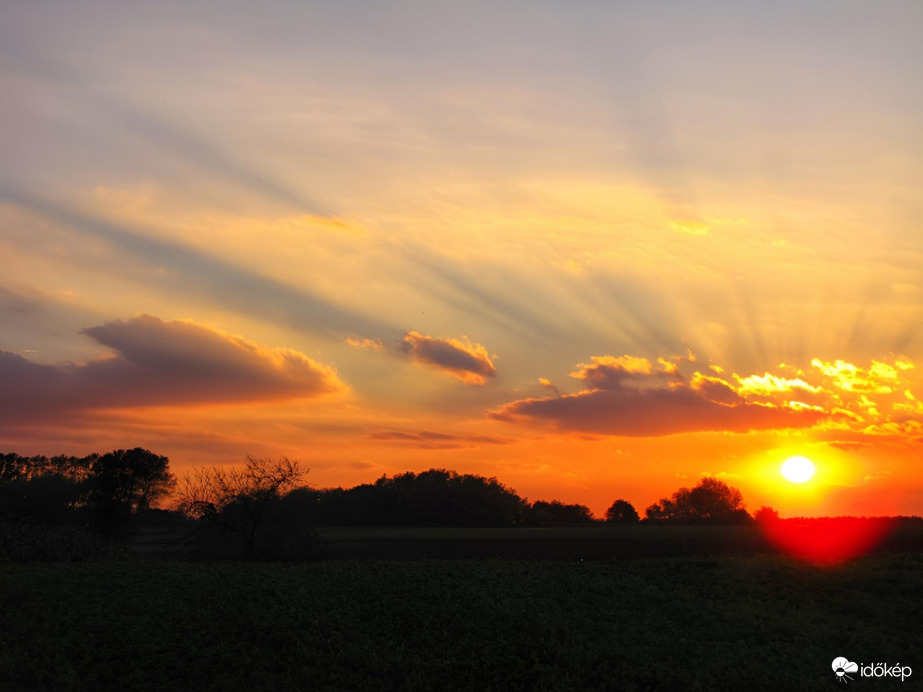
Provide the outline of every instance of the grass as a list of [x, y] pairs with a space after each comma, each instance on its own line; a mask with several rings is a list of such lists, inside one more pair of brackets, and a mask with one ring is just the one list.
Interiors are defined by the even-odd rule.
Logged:
[[439, 539], [454, 540], [461, 539], [484, 540], [580, 540], [605, 539], [649, 541], [664, 536], [677, 536], [697, 534], [717, 534], [731, 531], [752, 532], [754, 527], [702, 526], [658, 526], [654, 527], [639, 525], [591, 525], [567, 527], [519, 527], [497, 528], [441, 527], [323, 527], [318, 530], [323, 537], [332, 540], [416, 540]]
[[[421, 558], [515, 558], [574, 559], [639, 558], [715, 555], [754, 555], [781, 550], [768, 536], [766, 527], [752, 524], [742, 526], [688, 525], [616, 525], [534, 528], [332, 527], [318, 530], [332, 557]], [[835, 520], [831, 523], [815, 523], [803, 526], [783, 522], [786, 544], [796, 544], [811, 538], [819, 546], [827, 546], [828, 552], [873, 551], [923, 552], [923, 526], [916, 523], [893, 526], [882, 536], [864, 543], [860, 540], [876, 522], [863, 520], [847, 521]]]
[[[887, 661], [919, 667], [923, 555], [884, 553], [825, 570], [773, 555], [578, 561], [538, 560], [332, 560], [300, 565], [129, 560], [67, 564], [0, 564], [0, 689], [259, 690], [741, 690], [821, 689], [836, 683], [829, 662], [841, 655], [857, 661]], [[863, 689], [874, 689], [873, 680], [861, 680]]]

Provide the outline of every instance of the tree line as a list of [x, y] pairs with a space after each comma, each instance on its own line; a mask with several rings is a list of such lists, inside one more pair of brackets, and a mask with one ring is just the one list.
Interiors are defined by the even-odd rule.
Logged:
[[74, 525], [108, 532], [126, 528], [160, 502], [172, 499], [173, 513], [187, 519], [192, 544], [204, 554], [230, 556], [242, 553], [248, 557], [284, 557], [313, 551], [317, 527], [334, 526], [539, 527], [586, 526], [597, 524], [668, 523], [741, 523], [753, 520], [744, 508], [741, 493], [716, 478], [705, 478], [694, 488], [684, 488], [646, 508], [643, 520], [630, 501], [615, 499], [602, 520], [597, 520], [586, 505], [541, 500], [530, 502], [495, 478], [441, 469], [402, 473], [350, 488], [312, 488], [305, 481], [307, 471], [297, 461], [248, 458], [243, 468], [206, 467], [193, 470], [178, 481], [169, 468], [169, 459], [141, 447], [85, 456], [26, 457], [15, 454], [0, 454], [0, 522], [7, 524], [35, 523], [53, 526]]
[[317, 489], [302, 486], [290, 492], [286, 499], [319, 526], [567, 526], [591, 525], [598, 523], [648, 523], [723, 524], [747, 523], [753, 519], [745, 509], [740, 491], [715, 478], [705, 477], [695, 488], [681, 488], [669, 498], [664, 498], [648, 507], [643, 520], [629, 501], [619, 498], [608, 508], [603, 519], [597, 520], [586, 505], [562, 503], [556, 500], [530, 502], [494, 478], [439, 469], [432, 469], [419, 473], [409, 472], [390, 477], [383, 476], [373, 483], [359, 485], [349, 489]]
[[0, 519], [7, 521], [35, 521], [56, 524], [76, 521], [104, 528], [118, 528], [133, 516], [142, 513], [169, 496], [176, 485], [176, 479], [170, 471], [168, 458], [142, 448], [135, 448], [85, 456], [22, 456], [12, 453], [0, 455]]

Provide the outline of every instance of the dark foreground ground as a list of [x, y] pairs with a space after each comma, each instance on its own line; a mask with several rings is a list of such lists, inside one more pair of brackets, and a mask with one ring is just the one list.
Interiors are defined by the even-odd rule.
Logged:
[[132, 558], [105, 562], [0, 565], [0, 690], [810, 690], [841, 689], [830, 662], [841, 655], [859, 663], [886, 662], [910, 666], [914, 672], [907, 680], [854, 678], [849, 689], [915, 689], [923, 676], [923, 554], [884, 553], [821, 569], [777, 555], [572, 560], [468, 559], [330, 559], [307, 564], [201, 563]]
[[[757, 555], [772, 552], [785, 552], [785, 547], [771, 540], [764, 527], [752, 524], [740, 526], [674, 525], [656, 526], [636, 525], [551, 528], [485, 528], [349, 527], [319, 529], [326, 554], [332, 557], [402, 559], [443, 558], [598, 559], [730, 555]], [[787, 525], [790, 538], [807, 537], [814, 540], [804, 546], [809, 557], [812, 548], [830, 547], [814, 557], [846, 557], [857, 553], [923, 552], [923, 521], [888, 527], [880, 536], [864, 541], [864, 527], [876, 524], [875, 520], [834, 520], [830, 525], [813, 523]]]

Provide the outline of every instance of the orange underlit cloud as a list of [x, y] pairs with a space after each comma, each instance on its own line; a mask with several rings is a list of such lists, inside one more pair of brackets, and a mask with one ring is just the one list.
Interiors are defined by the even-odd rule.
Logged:
[[[868, 369], [841, 360], [830, 362], [814, 359], [814, 370], [807, 373], [782, 365], [783, 374], [715, 376], [696, 371], [685, 377], [672, 358], [658, 358], [656, 364], [644, 357], [625, 355], [620, 357], [594, 356], [589, 364], [583, 363], [570, 376], [585, 383], [585, 390], [563, 395], [555, 388], [555, 396], [521, 399], [499, 406], [488, 413], [492, 418], [509, 422], [547, 423], [562, 431], [577, 431], [623, 436], [651, 437], [686, 432], [717, 431], [735, 432], [797, 428], [851, 432], [861, 435], [915, 435], [923, 426], [923, 405], [916, 398], [903, 376], [915, 367], [909, 359], [900, 357], [891, 364], [874, 360]], [[721, 366], [709, 366], [712, 373], [723, 374]], [[542, 377], [540, 383], [548, 389], [550, 381]]]
[[817, 423], [824, 414], [814, 410], [805, 410], [765, 403], [751, 403], [725, 395], [717, 378], [705, 378], [699, 374], [697, 388], [690, 385], [667, 359], [661, 359], [656, 368], [648, 359], [628, 355], [620, 357], [595, 356], [590, 364], [582, 364], [571, 376], [587, 383], [590, 387], [577, 393], [553, 397], [523, 399], [506, 404], [490, 412], [492, 418], [513, 422], [525, 421], [550, 423], [561, 430], [628, 436], [651, 437], [685, 432], [721, 430], [735, 432], [781, 428], [807, 427]]
[[56, 412], [169, 405], [174, 406], [312, 397], [345, 390], [346, 386], [331, 367], [319, 364], [297, 350], [264, 347], [250, 341], [189, 321], [164, 321], [148, 314], [125, 321], [116, 321], [83, 330], [84, 334], [115, 351], [113, 355], [77, 364], [39, 365], [13, 353], [0, 352], [0, 378], [4, 383], [5, 395], [0, 403], [0, 412], [11, 418], [42, 418]]
[[486, 349], [481, 344], [473, 344], [465, 337], [461, 340], [449, 338], [438, 338], [421, 334], [415, 331], [405, 333], [401, 347], [404, 352], [410, 354], [415, 362], [436, 368], [442, 372], [458, 379], [467, 384], [482, 385], [495, 376], [496, 370]]

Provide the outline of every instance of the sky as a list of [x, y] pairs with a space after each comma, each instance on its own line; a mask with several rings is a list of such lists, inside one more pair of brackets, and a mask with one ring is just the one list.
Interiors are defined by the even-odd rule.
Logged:
[[[923, 514], [923, 42], [923, 6], [915, 2], [471, 2], [37, 2], [3, 4], [0, 35], [0, 449], [25, 454], [82, 454], [139, 446], [167, 455], [178, 475], [205, 464], [242, 464], [247, 456], [299, 459], [316, 487], [350, 486], [392, 474], [435, 467], [495, 477], [527, 498], [586, 503], [598, 516], [618, 497], [643, 508], [708, 474], [739, 488], [750, 511], [769, 504], [784, 516]], [[797, 453], [815, 461], [815, 479], [798, 487], [779, 476], [781, 461]]]

